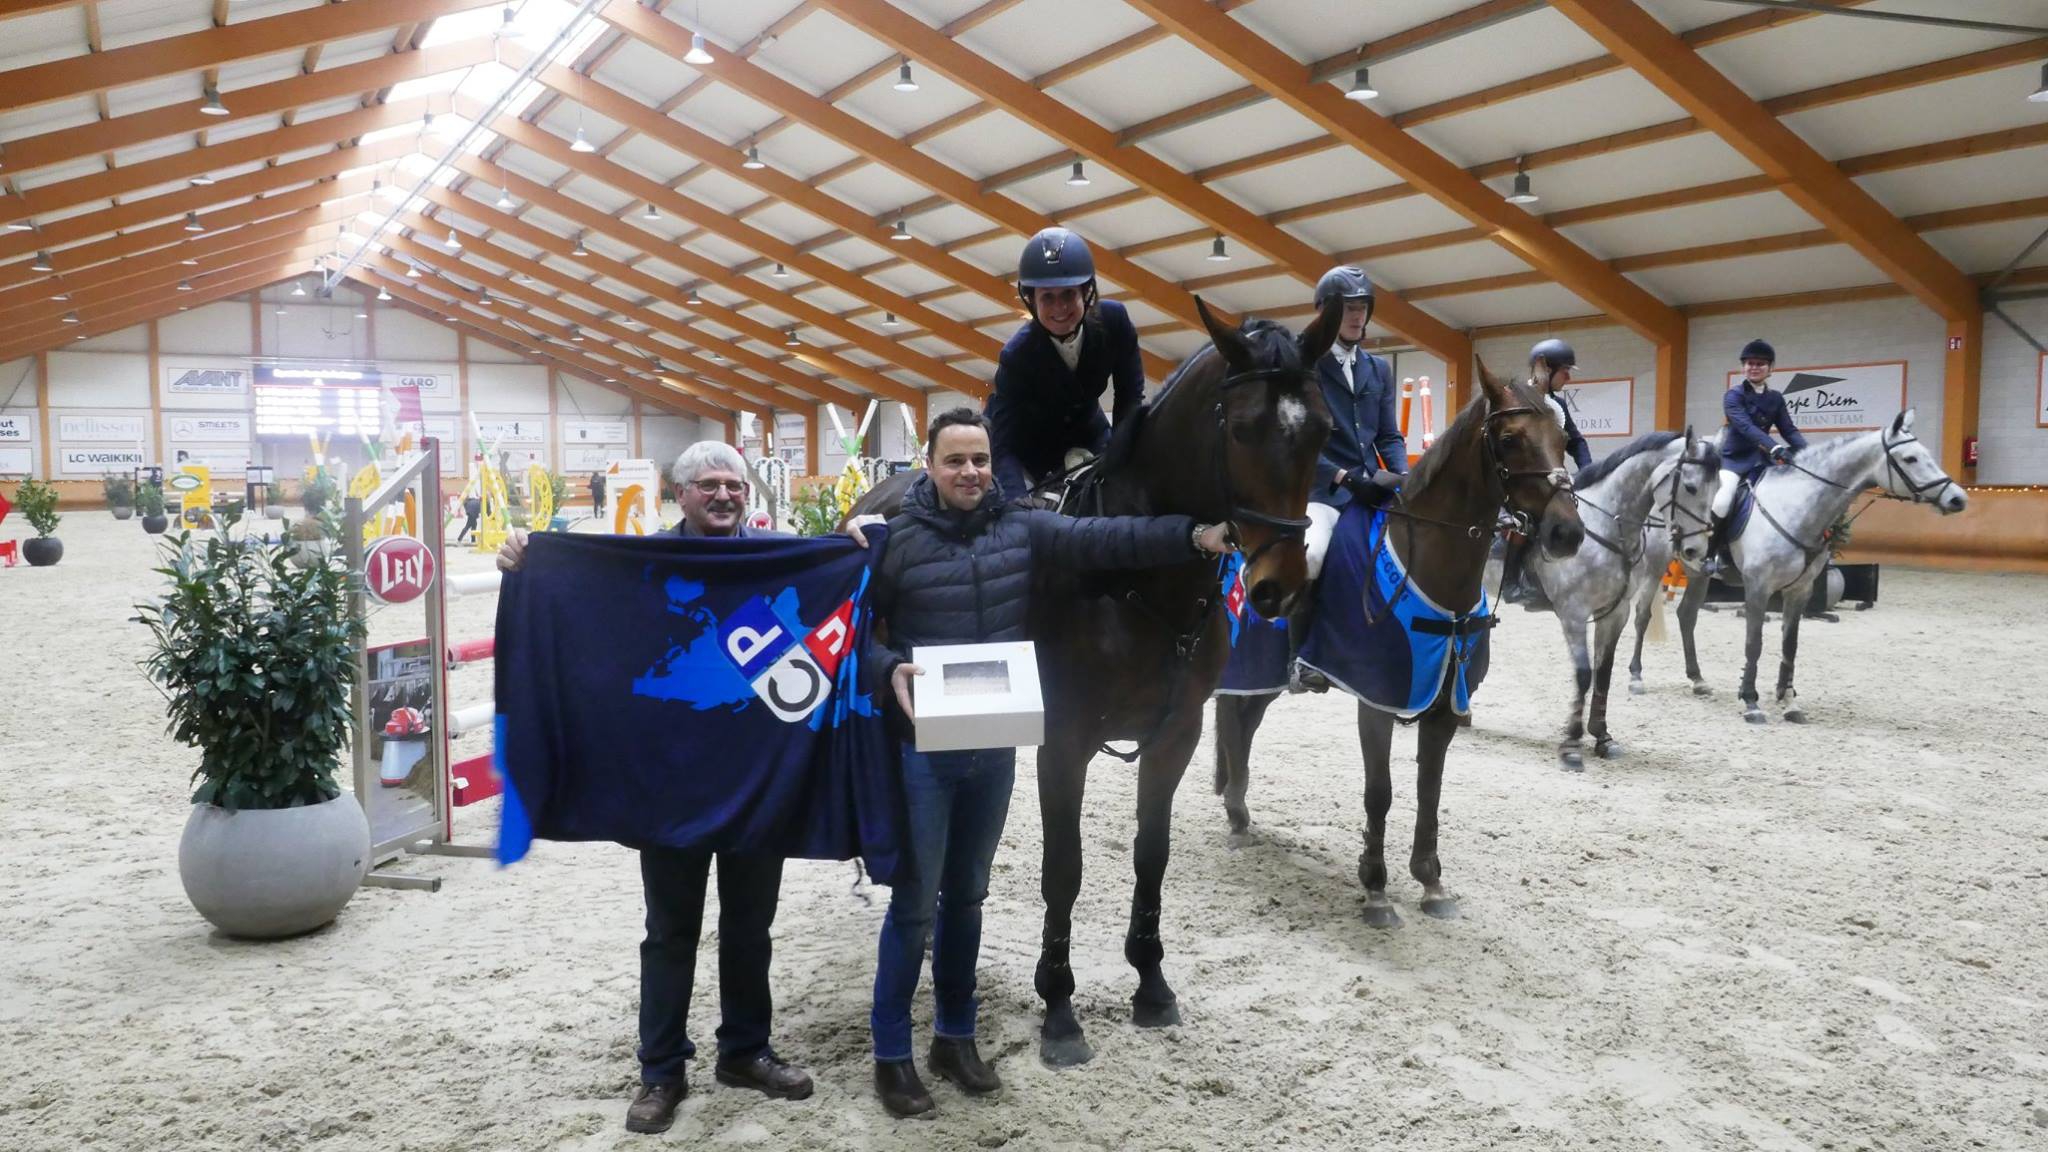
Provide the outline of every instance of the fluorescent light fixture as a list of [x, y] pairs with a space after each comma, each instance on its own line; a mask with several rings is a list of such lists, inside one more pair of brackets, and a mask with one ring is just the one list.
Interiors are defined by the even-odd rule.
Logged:
[[1212, 262], [1227, 262], [1232, 259], [1227, 250], [1225, 239], [1219, 234], [1213, 239], [1211, 251], [1206, 259]]
[[1073, 187], [1084, 187], [1090, 185], [1091, 181], [1086, 175], [1083, 161], [1077, 160], [1072, 163], [1070, 176], [1066, 180], [1067, 185]]
[[900, 65], [897, 79], [893, 86], [896, 91], [903, 92], [916, 92], [920, 87], [914, 79], [910, 62], [906, 59]]
[[1352, 86], [1346, 94], [1346, 98], [1358, 102], [1364, 102], [1377, 98], [1379, 93], [1370, 82], [1367, 67], [1359, 67], [1355, 72]]
[[696, 65], [705, 65], [714, 63], [714, 58], [708, 50], [705, 39], [701, 32], [693, 32], [691, 39], [691, 46], [683, 59], [685, 63]]

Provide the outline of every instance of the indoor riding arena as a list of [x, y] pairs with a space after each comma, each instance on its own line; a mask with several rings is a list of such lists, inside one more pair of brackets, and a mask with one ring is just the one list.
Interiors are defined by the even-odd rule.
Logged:
[[568, 1152], [665, 1147], [832, 1149], [2014, 1150], [2048, 1148], [2048, 714], [2037, 685], [2048, 593], [2048, 7], [2026, 0], [28, 0], [0, 4], [0, 1151]]

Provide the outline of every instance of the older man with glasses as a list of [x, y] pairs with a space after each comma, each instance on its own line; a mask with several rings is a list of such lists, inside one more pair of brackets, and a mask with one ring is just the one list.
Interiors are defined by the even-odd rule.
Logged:
[[[709, 872], [716, 855], [719, 893], [719, 973], [721, 1021], [716, 1033], [718, 1054], [714, 1072], [719, 1083], [796, 1101], [811, 1096], [814, 1084], [804, 1071], [781, 1060], [768, 1044], [773, 1003], [768, 976], [772, 945], [769, 932], [777, 909], [783, 861], [779, 858], [639, 845], [647, 934], [642, 944], [639, 1024], [641, 1087], [627, 1113], [626, 1128], [635, 1133], [659, 1133], [671, 1128], [677, 1107], [688, 1094], [686, 1064], [696, 1053], [686, 1028]], [[684, 518], [675, 531], [685, 538], [737, 538], [787, 535], [746, 527], [748, 485], [744, 460], [734, 448], [717, 440], [694, 443], [677, 458], [672, 474]], [[510, 537], [499, 553], [498, 566], [507, 571], [520, 567], [526, 540], [523, 532]]]

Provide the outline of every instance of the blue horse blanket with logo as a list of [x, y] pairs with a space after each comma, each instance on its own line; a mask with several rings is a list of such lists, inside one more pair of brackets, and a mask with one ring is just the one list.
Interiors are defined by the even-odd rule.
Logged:
[[1493, 621], [1482, 589], [1479, 605], [1457, 614], [1430, 601], [1412, 583], [1386, 535], [1388, 512], [1362, 507], [1355, 502], [1343, 509], [1319, 579], [1316, 616], [1299, 658], [1303, 664], [1322, 672], [1333, 684], [1374, 707], [1408, 718], [1429, 710], [1448, 685], [1453, 709], [1460, 715], [1469, 713], [1471, 692], [1480, 686], [1488, 666], [1487, 633]]
[[900, 776], [881, 712], [863, 689], [858, 657], [870, 625], [866, 593], [881, 541], [869, 530], [875, 547], [864, 551], [847, 540], [533, 535], [520, 570], [506, 575], [500, 592], [495, 639], [496, 762], [505, 787], [497, 858], [505, 864], [522, 858], [534, 839], [618, 841], [633, 847], [666, 846], [817, 859], [862, 858], [875, 881], [891, 883], [904, 859], [906, 818]]

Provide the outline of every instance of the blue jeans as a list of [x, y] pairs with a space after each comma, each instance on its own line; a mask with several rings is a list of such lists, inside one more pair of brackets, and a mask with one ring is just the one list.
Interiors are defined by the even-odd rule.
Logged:
[[936, 1036], [971, 1040], [976, 1028], [976, 968], [990, 868], [1006, 819], [1015, 777], [1014, 748], [923, 754], [907, 743], [902, 748], [902, 769], [912, 842], [912, 875], [893, 888], [880, 937], [871, 1024], [876, 1060], [910, 1060], [912, 1053], [911, 1005], [922, 969], [926, 941], [931, 940]]

